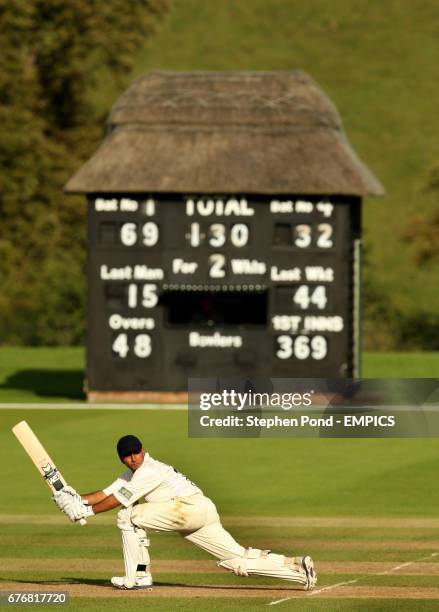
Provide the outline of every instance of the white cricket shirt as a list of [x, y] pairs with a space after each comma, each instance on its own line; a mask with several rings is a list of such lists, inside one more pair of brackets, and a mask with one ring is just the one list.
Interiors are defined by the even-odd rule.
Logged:
[[121, 504], [128, 507], [144, 496], [145, 502], [158, 502], [167, 501], [180, 496], [186, 496], [203, 492], [185, 476], [170, 466], [152, 458], [149, 454], [145, 453], [144, 462], [134, 473], [131, 469], [126, 470], [120, 477], [102, 491], [107, 495], [113, 494]]

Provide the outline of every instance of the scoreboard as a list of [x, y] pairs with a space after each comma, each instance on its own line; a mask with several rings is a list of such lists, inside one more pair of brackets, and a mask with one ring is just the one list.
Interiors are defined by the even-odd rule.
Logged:
[[358, 346], [358, 249], [360, 233], [361, 198], [346, 196], [291, 196], [184, 194], [101, 194], [90, 195], [88, 201], [88, 326], [87, 383], [89, 391], [186, 391], [188, 377], [349, 377], [356, 373]]

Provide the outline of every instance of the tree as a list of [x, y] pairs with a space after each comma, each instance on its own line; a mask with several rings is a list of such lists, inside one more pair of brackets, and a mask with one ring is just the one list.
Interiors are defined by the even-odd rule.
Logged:
[[[414, 246], [415, 253], [415, 259], [418, 264], [431, 263], [429, 264], [439, 263], [439, 208], [428, 215], [417, 215], [412, 218], [410, 224], [405, 233], [405, 239]], [[426, 189], [431, 192], [436, 193], [439, 197], [439, 164], [432, 168]]]
[[[399, 314], [397, 318], [398, 322], [398, 347], [409, 349], [439, 350], [439, 336], [437, 331], [439, 327], [439, 314], [419, 305], [415, 311], [409, 314]], [[439, 208], [426, 214], [417, 214], [411, 219], [403, 237], [413, 248], [413, 255], [417, 265], [429, 266], [430, 268], [437, 267], [439, 263]], [[439, 195], [439, 164], [431, 169], [425, 190], [431, 193]]]
[[102, 136], [104, 118], [95, 112], [92, 93], [99, 81], [102, 70], [106, 70], [122, 89], [139, 49], [167, 9], [169, 0], [140, 0], [128, 4], [119, 0], [68, 0], [0, 0], [0, 123], [1, 127], [0, 150], [0, 274], [3, 290], [0, 294], [0, 335], [4, 343], [27, 344], [62, 344], [81, 343], [84, 333], [83, 317], [85, 208], [82, 199], [64, 196], [61, 189], [69, 177], [96, 148]]

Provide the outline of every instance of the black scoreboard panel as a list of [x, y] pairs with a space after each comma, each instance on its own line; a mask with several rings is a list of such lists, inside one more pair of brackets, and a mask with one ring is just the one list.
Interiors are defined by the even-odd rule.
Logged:
[[322, 377], [352, 376], [353, 364], [353, 323], [354, 243], [359, 236], [360, 198], [297, 196], [293, 197], [141, 195], [129, 196], [100, 194], [89, 198], [88, 251], [88, 337], [87, 366], [88, 388], [93, 391], [179, 391], [187, 389], [187, 377], [229, 376]]

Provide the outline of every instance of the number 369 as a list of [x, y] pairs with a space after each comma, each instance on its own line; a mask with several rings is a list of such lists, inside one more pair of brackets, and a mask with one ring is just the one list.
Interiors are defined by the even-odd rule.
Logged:
[[311, 337], [303, 335], [300, 335], [293, 337], [289, 335], [281, 335], [276, 338], [276, 356], [280, 359], [287, 359], [294, 357], [300, 360], [304, 360], [310, 358], [316, 360], [320, 360], [326, 357], [328, 348], [326, 338], [320, 335]]

